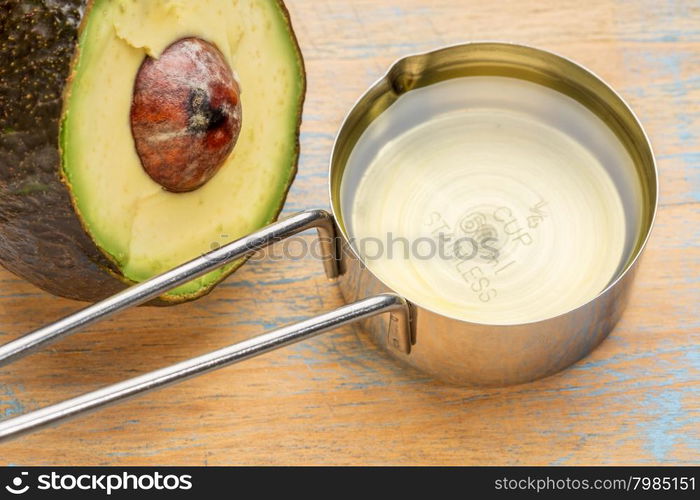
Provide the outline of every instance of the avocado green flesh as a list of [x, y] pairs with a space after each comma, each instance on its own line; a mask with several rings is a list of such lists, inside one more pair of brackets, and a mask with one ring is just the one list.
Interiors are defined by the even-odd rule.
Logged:
[[[67, 92], [60, 134], [63, 174], [71, 192], [76, 211], [93, 240], [129, 280], [140, 282], [200, 255], [217, 246], [258, 229], [276, 218], [295, 172], [299, 117], [304, 88], [302, 63], [286, 17], [278, 3], [268, 0], [210, 1], [166, 0], [146, 2], [138, 0], [96, 0], [81, 33], [74, 75]], [[145, 173], [137, 156], [131, 132], [129, 116], [135, 76], [146, 54], [156, 57], [171, 43], [186, 36], [195, 36], [216, 44], [234, 71], [241, 87], [242, 129], [235, 148], [219, 172], [204, 186], [187, 194], [166, 192]], [[197, 296], [241, 263], [237, 262], [170, 291], [170, 296]]]

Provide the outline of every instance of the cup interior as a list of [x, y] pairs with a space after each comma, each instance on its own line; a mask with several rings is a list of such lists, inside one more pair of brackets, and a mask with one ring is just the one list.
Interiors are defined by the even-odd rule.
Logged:
[[657, 176], [652, 151], [641, 125], [624, 101], [598, 77], [571, 61], [545, 51], [512, 44], [474, 42], [402, 59], [356, 103], [341, 127], [332, 156], [330, 189], [332, 206], [340, 231], [349, 241], [355, 253], [381, 281], [416, 304], [458, 319], [485, 324], [518, 324], [547, 319], [587, 303], [622, 276], [638, 256], [650, 232], [657, 202]]

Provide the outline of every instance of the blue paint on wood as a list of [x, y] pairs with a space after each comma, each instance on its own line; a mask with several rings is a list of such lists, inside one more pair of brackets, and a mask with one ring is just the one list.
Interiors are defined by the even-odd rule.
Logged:
[[[695, 123], [697, 119], [697, 108], [693, 106], [688, 106], [683, 103], [689, 99], [689, 93], [700, 91], [700, 77], [694, 76], [684, 77], [684, 67], [690, 66], [692, 54], [688, 52], [680, 51], [661, 55], [651, 52], [643, 52], [642, 56], [646, 62], [657, 68], [659, 74], [670, 77], [670, 82], [665, 82], [659, 85], [660, 89], [671, 99], [676, 101], [674, 120], [676, 137], [681, 144], [688, 144], [696, 142], [698, 138]], [[693, 151], [680, 153], [683, 160], [687, 179], [690, 184], [690, 198], [696, 201], [700, 201], [700, 153]]]
[[677, 391], [663, 392], [649, 394], [644, 402], [645, 411], [651, 415], [651, 420], [639, 424], [642, 433], [646, 438], [645, 447], [658, 462], [672, 461], [671, 453], [676, 447], [682, 444], [700, 453], [700, 441], [698, 437], [684, 431], [684, 427], [696, 423], [695, 419], [684, 411], [684, 395]]
[[16, 394], [14, 389], [8, 385], [0, 384], [0, 417], [5, 418], [10, 418], [25, 413], [25, 408], [18, 396]]

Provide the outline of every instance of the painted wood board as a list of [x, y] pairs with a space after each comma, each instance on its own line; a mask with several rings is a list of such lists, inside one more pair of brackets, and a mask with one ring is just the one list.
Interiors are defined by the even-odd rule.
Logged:
[[[397, 57], [467, 40], [508, 40], [550, 49], [584, 64], [619, 90], [640, 117], [655, 147], [662, 181], [658, 221], [639, 272], [629, 308], [614, 333], [590, 356], [564, 372], [544, 380], [512, 388], [479, 390], [446, 386], [395, 364], [351, 327], [222, 370], [0, 446], [1, 465], [146, 464], [696, 464], [700, 463], [700, 48], [700, 3], [696, 0], [589, 1], [353, 0], [288, 0], [288, 6], [306, 59], [308, 83], [299, 174], [284, 212], [327, 206], [327, 164], [335, 132], [350, 105]], [[323, 275], [321, 263], [311, 258], [279, 260], [268, 258], [250, 262], [205, 299], [173, 309], [135, 309], [0, 370], [0, 418], [16, 415], [231, 343], [342, 304], [339, 292]], [[81, 304], [52, 297], [3, 270], [0, 274], [0, 342], [8, 341], [31, 329], [76, 310]]]

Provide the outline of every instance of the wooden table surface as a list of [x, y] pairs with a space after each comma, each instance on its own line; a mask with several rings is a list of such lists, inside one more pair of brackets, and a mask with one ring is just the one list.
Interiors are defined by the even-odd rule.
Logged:
[[[0, 463], [5, 464], [585, 464], [700, 464], [700, 272], [700, 0], [591, 1], [329, 0], [291, 0], [287, 3], [306, 59], [308, 82], [299, 173], [285, 209], [287, 213], [310, 207], [327, 207], [327, 164], [335, 132], [353, 101], [399, 56], [468, 40], [495, 39], [526, 43], [563, 54], [586, 65], [619, 90], [638, 114], [654, 144], [661, 176], [661, 199], [656, 226], [642, 264], [629, 307], [616, 330], [594, 353], [565, 372], [534, 383], [502, 389], [476, 390], [447, 386], [400, 367], [349, 327], [31, 435], [0, 446]], [[326, 281], [319, 262], [310, 258], [283, 261], [260, 260], [246, 265], [209, 296], [197, 302], [169, 309], [139, 308], [75, 336], [0, 370], [0, 417], [10, 417], [214, 349], [342, 304], [337, 286]], [[81, 304], [53, 297], [0, 270], [0, 342], [76, 310]]]

